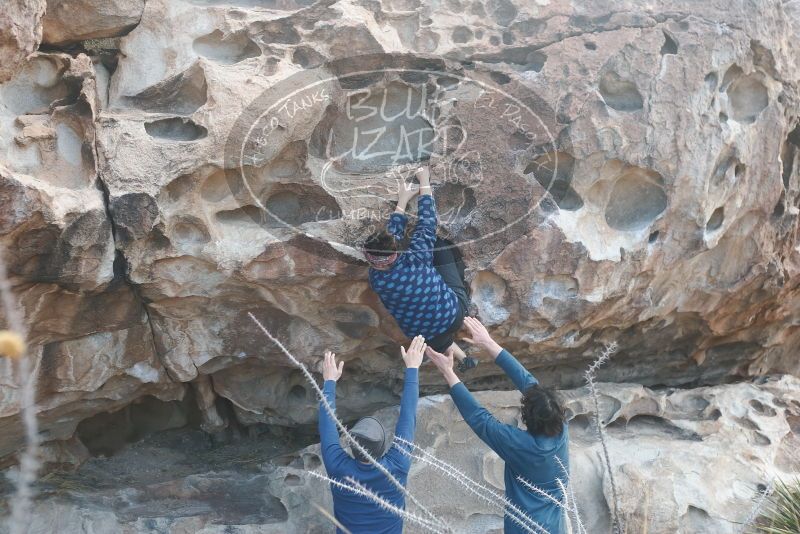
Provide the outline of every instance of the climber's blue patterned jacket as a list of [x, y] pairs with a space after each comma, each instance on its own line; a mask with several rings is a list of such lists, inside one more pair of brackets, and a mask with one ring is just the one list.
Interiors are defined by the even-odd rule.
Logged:
[[[456, 294], [445, 283], [433, 264], [433, 248], [436, 241], [437, 217], [434, 198], [428, 194], [419, 196], [418, 205], [418, 221], [408, 249], [402, 253], [389, 270], [383, 271], [371, 268], [369, 275], [370, 285], [378, 295], [386, 308], [396, 320], [404, 333], [410, 338], [420, 335], [430, 338], [448, 331], [456, 319], [458, 312], [458, 304]], [[408, 220], [406, 214], [392, 213], [388, 225], [388, 231], [399, 240], [403, 238]]]

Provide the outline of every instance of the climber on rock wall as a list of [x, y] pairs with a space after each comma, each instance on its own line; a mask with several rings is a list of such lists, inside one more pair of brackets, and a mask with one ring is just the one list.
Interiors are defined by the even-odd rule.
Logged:
[[[445, 355], [428, 348], [427, 354], [449, 384], [451, 397], [465, 421], [480, 438], [505, 461], [504, 479], [506, 496], [510, 502], [540, 525], [550, 534], [562, 534], [564, 530], [563, 512], [557, 503], [563, 502], [563, 493], [557, 479], [566, 485], [569, 470], [568, 429], [564, 411], [553, 390], [542, 386], [512, 355], [493, 340], [484, 325], [474, 318], [468, 317], [463, 321], [469, 332], [468, 343], [481, 347], [508, 376], [522, 393], [521, 416], [527, 430], [500, 422], [478, 403], [454, 372], [452, 355]], [[514, 512], [507, 510], [504, 521], [504, 530], [506, 534], [527, 532], [509, 516]], [[546, 496], [532, 491], [520, 481], [520, 477], [543, 492]]]
[[[396, 209], [391, 215], [386, 229], [375, 232], [367, 238], [363, 245], [363, 252], [370, 265], [369, 278], [371, 286], [407, 337], [422, 335], [434, 350], [454, 356], [459, 362], [459, 369], [463, 371], [476, 367], [477, 361], [467, 356], [455, 342], [455, 334], [461, 327], [468, 312], [470, 299], [464, 277], [464, 264], [453, 242], [437, 237], [437, 220], [436, 207], [430, 184], [430, 172], [426, 166], [416, 170], [419, 187], [401, 181]], [[403, 240], [408, 220], [405, 210], [409, 201], [419, 193], [417, 216], [418, 220], [407, 251], [398, 251], [398, 243]]]
[[[405, 507], [404, 495], [382, 472], [368, 461], [358, 449], [351, 447], [352, 456], [348, 455], [341, 446], [336, 424], [321, 401], [319, 411], [319, 429], [321, 437], [321, 455], [329, 478], [344, 481], [348, 476], [378, 495], [385, 501], [401, 509]], [[334, 514], [338, 522], [353, 534], [400, 534], [403, 529], [403, 518], [385, 509], [366, 497], [332, 486]], [[406, 486], [412, 458], [399, 449], [404, 446], [396, 442], [383, 454], [388, 439], [385, 429], [376, 418], [366, 417], [357, 422], [350, 431], [360, 445], [404, 486]], [[415, 433], [417, 404], [419, 392], [418, 370], [427, 346], [422, 336], [417, 336], [412, 341], [407, 351], [401, 346], [401, 352], [406, 368], [400, 411], [394, 435], [412, 443]], [[335, 354], [326, 351], [323, 362], [324, 394], [331, 407], [335, 410], [336, 384], [343, 371], [343, 362], [336, 363]], [[337, 527], [337, 534], [343, 531]]]

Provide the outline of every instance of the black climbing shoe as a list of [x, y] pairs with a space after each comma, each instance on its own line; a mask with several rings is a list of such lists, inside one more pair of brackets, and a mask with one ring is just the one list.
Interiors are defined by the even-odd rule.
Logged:
[[471, 369], [473, 369], [478, 366], [478, 361], [474, 358], [468, 356], [463, 360], [459, 362], [457, 367], [458, 371], [463, 373]]

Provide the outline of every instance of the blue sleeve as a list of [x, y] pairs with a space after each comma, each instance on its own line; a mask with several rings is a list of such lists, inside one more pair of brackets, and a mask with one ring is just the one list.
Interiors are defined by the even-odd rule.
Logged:
[[403, 240], [405, 236], [405, 232], [408, 219], [407, 215], [397, 212], [393, 212], [390, 216], [387, 226], [387, 231], [399, 241]]
[[[395, 431], [395, 436], [411, 442], [414, 441], [416, 422], [416, 415], [419, 393], [418, 368], [407, 368], [405, 373], [404, 386], [401, 402], [400, 412]], [[403, 454], [399, 449], [411, 450], [410, 448], [399, 444], [395, 442], [387, 453], [387, 458], [401, 471], [407, 473], [410, 468], [411, 461], [409, 457]]]
[[433, 255], [432, 250], [436, 240], [437, 218], [435, 202], [433, 196], [426, 194], [419, 197], [417, 214], [418, 220], [409, 246], [409, 250], [414, 251], [417, 256], [425, 262], [432, 263], [433, 259]]
[[404, 387], [402, 395], [400, 413], [394, 434], [408, 441], [414, 441], [416, 422], [416, 415], [419, 392], [418, 368], [407, 368], [405, 374], [404, 383]]
[[465, 421], [476, 434], [483, 441], [502, 458], [506, 460], [509, 456], [516, 439], [514, 435], [517, 429], [500, 422], [479, 404], [463, 383], [459, 383], [451, 388], [450, 393], [455, 404]]
[[519, 361], [515, 358], [507, 351], [504, 348], [494, 361], [510, 378], [520, 392], [524, 393], [530, 387], [538, 383], [537, 379], [521, 365]]
[[[321, 443], [321, 454], [327, 473], [331, 476], [336, 476], [341, 470], [340, 468], [351, 458], [341, 447], [338, 431], [336, 425], [320, 400], [319, 415], [319, 428]], [[336, 381], [329, 380], [324, 382], [323, 392], [330, 405], [335, 411]]]

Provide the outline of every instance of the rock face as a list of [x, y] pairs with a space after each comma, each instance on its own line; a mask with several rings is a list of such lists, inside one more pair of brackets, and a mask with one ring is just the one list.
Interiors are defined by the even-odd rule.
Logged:
[[[366, 265], [358, 258], [357, 242], [390, 211], [398, 165], [431, 160], [443, 229], [465, 252], [473, 301], [496, 335], [537, 374], [566, 388], [580, 383], [580, 371], [604, 343], [619, 343], [618, 365], [600, 374], [604, 380], [659, 385], [689, 385], [778, 372], [797, 372], [800, 323], [798, 227], [800, 172], [798, 5], [774, 0], [716, 6], [678, 0], [653, 6], [609, 0], [582, 7], [569, 2], [449, 1], [437, 8], [414, 1], [229, 2], [153, 0], [146, 2], [50, 2], [43, 22], [48, 51], [35, 53], [19, 69], [2, 67], [0, 91], [0, 241], [8, 249], [12, 280], [33, 330], [42, 426], [48, 439], [68, 439], [81, 419], [120, 408], [147, 394], [166, 400], [182, 397], [192, 383], [210, 428], [225, 426], [217, 405], [230, 404], [240, 423], [312, 424], [315, 400], [299, 375], [246, 317], [252, 311], [300, 358], [311, 363], [330, 347], [349, 363], [340, 410], [349, 417], [394, 403], [399, 385], [395, 363], [403, 336], [368, 287]], [[5, 373], [0, 404], [0, 457], [12, 453], [20, 444], [15, 378]], [[499, 381], [496, 370], [484, 365], [469, 376], [472, 384], [489, 389]], [[14, 65], [38, 38], [16, 37], [9, 57]], [[3, 13], [41, 33], [34, 15]], [[423, 387], [430, 392], [439, 384], [423, 374]]]
[[[798, 471], [797, 457], [791, 453], [800, 443], [800, 380], [788, 376], [752, 383], [658, 392], [631, 384], [599, 384], [600, 418], [606, 422], [608, 448], [620, 497], [621, 512], [629, 531], [662, 534], [738, 533], [753, 507], [753, 497], [776, 476]], [[92, 461], [92, 486], [65, 485], [68, 489], [37, 508], [31, 532], [150, 532], [154, 531], [220, 533], [226, 532], [300, 534], [330, 532], [332, 527], [316, 506], [331, 511], [330, 493], [326, 485], [308, 474], [308, 470], [322, 470], [318, 444], [254, 467], [242, 465], [251, 455], [239, 451], [232, 463], [214, 466], [214, 470], [180, 477], [179, 472], [189, 460], [180, 455], [204, 454], [202, 450], [147, 454], [135, 447], [116, 459]], [[503, 490], [503, 462], [476, 438], [460, 417], [448, 395], [421, 399], [417, 420], [417, 443], [426, 451], [451, 464], [476, 481], [495, 490]], [[563, 391], [572, 420], [570, 458], [572, 481], [582, 519], [589, 533], [608, 533], [611, 497], [609, 483], [601, 462], [602, 453], [589, 419], [594, 410], [586, 389]], [[453, 483], [451, 479], [418, 461], [412, 465], [408, 486], [415, 496], [450, 523], [456, 533], [502, 533], [502, 513]], [[511, 424], [519, 423], [519, 393], [489, 391], [476, 394], [479, 401], [500, 419]], [[156, 477], [139, 484], [111, 479], [115, 464], [125, 464], [129, 473], [147, 472], [155, 457], [160, 458]], [[396, 420], [397, 408], [381, 410], [377, 415], [390, 429]], [[266, 461], [266, 453], [252, 460], [257, 464]], [[163, 459], [169, 459], [174, 467], [164, 470]]]
[[41, 41], [42, 33], [40, 21], [45, 9], [46, 4], [44, 0], [10, 0], [4, 3], [3, 11], [0, 15], [0, 56], [2, 60], [0, 67], [0, 83], [4, 83], [13, 77], [23, 65], [27, 56], [35, 51]]
[[144, 0], [116, 0], [108, 2], [52, 0], [48, 2], [46, 12], [42, 21], [43, 31], [43, 42], [50, 44], [65, 44], [89, 39], [119, 36], [135, 26], [140, 20], [144, 7]]

